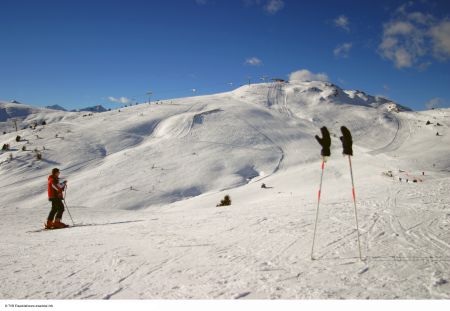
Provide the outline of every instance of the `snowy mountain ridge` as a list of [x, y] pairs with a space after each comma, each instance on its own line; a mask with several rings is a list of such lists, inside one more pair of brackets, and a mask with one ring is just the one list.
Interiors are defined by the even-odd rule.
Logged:
[[[77, 167], [87, 161], [91, 161], [99, 184], [122, 188], [140, 184], [142, 179], [151, 172], [155, 175], [146, 187], [145, 194], [137, 196], [133, 206], [141, 206], [171, 202], [184, 198], [246, 184], [252, 179], [310, 162], [317, 161], [317, 145], [314, 136], [322, 125], [327, 125], [335, 138], [340, 134], [339, 127], [344, 124], [352, 130], [356, 147], [373, 153], [396, 150], [405, 142], [407, 133], [401, 133], [400, 128], [409, 122], [400, 117], [399, 111], [406, 112], [410, 110], [383, 98], [370, 96], [358, 91], [345, 91], [328, 82], [313, 81], [289, 83], [264, 83], [241, 87], [231, 92], [214, 95], [177, 99], [171, 104], [152, 106], [147, 104], [88, 116], [77, 113], [59, 112], [20, 105], [20, 110], [12, 104], [3, 103], [10, 116], [27, 116], [22, 122], [30, 124], [46, 119], [48, 126], [23, 132], [21, 136], [48, 136], [34, 141], [30, 139], [26, 144], [38, 149], [46, 147], [45, 158], [50, 162], [41, 169], [59, 165], [63, 168]], [[160, 183], [167, 178], [166, 183], [171, 177], [178, 174], [186, 174], [193, 177], [173, 182], [163, 190], [152, 192], [156, 187], [156, 179]], [[29, 154], [19, 155], [23, 168], [36, 166]], [[450, 167], [448, 160], [436, 158], [439, 167]], [[12, 168], [6, 174], [12, 173], [17, 164], [6, 162], [3, 154], [3, 164]], [[115, 175], [122, 174], [120, 185], [107, 172], [113, 171]], [[81, 191], [85, 182], [82, 173], [77, 169]], [[174, 161], [181, 151], [185, 162]], [[333, 144], [334, 152], [339, 152], [339, 140]], [[7, 141], [13, 137], [12, 133], [3, 137]], [[149, 170], [149, 167], [160, 167], [161, 171]], [[139, 163], [144, 169], [137, 170], [133, 168]], [[92, 200], [103, 200], [97, 194]], [[123, 167], [123, 171], [117, 167], [119, 162]], [[196, 178], [200, 171], [203, 178]], [[117, 196], [121, 195], [118, 188]]]
[[44, 108], [50, 109], [63, 111], [67, 111], [68, 110], [63, 107], [59, 105], [50, 105], [52, 106], [47, 106]]

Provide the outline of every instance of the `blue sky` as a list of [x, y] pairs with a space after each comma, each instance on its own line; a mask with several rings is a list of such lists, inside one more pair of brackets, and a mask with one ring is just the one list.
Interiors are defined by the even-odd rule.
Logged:
[[309, 1], [283, 0], [127, 0], [79, 1], [67, 0], [0, 0], [0, 100], [15, 99], [25, 103], [41, 106], [58, 104], [71, 109], [100, 104], [112, 108], [125, 103], [146, 100], [145, 93], [150, 90], [154, 93], [152, 100], [189, 96], [195, 88], [198, 94], [208, 94], [229, 90], [246, 82], [248, 75], [257, 83], [263, 75], [288, 79], [291, 72], [307, 69], [311, 76], [329, 80], [345, 89], [359, 89], [374, 95], [384, 95], [402, 104], [417, 110], [438, 106], [450, 107], [450, 2], [425, 0], [411, 1]]

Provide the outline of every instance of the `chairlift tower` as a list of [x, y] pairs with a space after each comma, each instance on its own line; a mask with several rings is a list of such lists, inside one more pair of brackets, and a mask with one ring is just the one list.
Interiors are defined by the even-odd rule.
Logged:
[[152, 92], [150, 91], [145, 94], [147, 94], [149, 98], [149, 102], [148, 102], [150, 105], [151, 101]]
[[18, 132], [18, 129], [17, 124], [18, 120], [15, 118], [13, 119], [12, 120], [12, 121], [14, 124], [16, 132]]

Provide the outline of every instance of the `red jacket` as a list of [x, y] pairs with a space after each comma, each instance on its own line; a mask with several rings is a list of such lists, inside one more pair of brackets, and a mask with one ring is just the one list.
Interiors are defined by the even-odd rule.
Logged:
[[49, 199], [56, 198], [63, 198], [63, 193], [65, 186], [65, 184], [63, 184], [59, 183], [59, 179], [56, 177], [52, 175], [51, 174], [48, 178], [48, 195]]

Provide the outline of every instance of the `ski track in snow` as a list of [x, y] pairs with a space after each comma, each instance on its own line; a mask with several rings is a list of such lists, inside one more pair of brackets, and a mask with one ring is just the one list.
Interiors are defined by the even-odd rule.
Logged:
[[394, 115], [392, 115], [396, 121], [397, 125], [397, 129], [393, 138], [392, 141], [387, 144], [387, 145], [376, 150], [371, 151], [369, 154], [374, 155], [385, 153], [397, 150], [404, 142], [406, 142], [411, 135], [411, 130], [410, 125], [408, 120], [399, 118]]
[[[387, 122], [392, 135], [371, 136], [375, 149], [368, 149], [361, 137], [371, 128], [372, 113], [387, 113], [373, 109], [345, 107], [346, 114], [354, 114], [358, 140], [364, 147], [355, 144], [354, 170], [363, 262], [359, 260], [357, 239], [348, 163], [340, 157], [339, 138], [333, 137], [332, 156], [326, 165], [315, 249], [315, 261], [310, 260], [320, 169], [317, 146], [313, 136], [324, 122], [332, 122], [337, 115], [323, 98], [336, 91], [329, 85], [317, 82], [305, 83], [306, 87], [274, 83], [245, 87], [234, 92], [180, 100], [173, 105], [128, 107], [119, 113], [99, 114], [90, 119], [81, 118], [49, 126], [41, 134], [54, 151], [58, 148], [52, 130], [68, 130], [66, 139], [86, 149], [86, 155], [76, 154], [64, 168], [74, 194], [68, 197], [69, 208], [77, 226], [63, 230], [38, 231], [49, 210], [44, 196], [48, 167], [38, 168], [33, 161], [27, 169], [19, 161], [0, 165], [1, 215], [0, 298], [5, 299], [288, 299], [296, 298], [309, 299], [450, 299], [450, 177], [446, 171], [448, 111], [390, 114], [386, 122], [397, 121], [397, 131]], [[422, 168], [426, 173], [421, 183], [406, 183], [380, 174], [387, 170], [406, 169], [417, 175]], [[443, 137], [435, 137], [433, 128], [424, 126], [424, 121], [435, 117], [442, 125]], [[104, 133], [85, 142], [81, 130], [107, 126]], [[232, 206], [215, 207], [225, 194], [231, 194]], [[120, 179], [133, 177], [128, 171], [140, 170], [131, 188]], [[109, 136], [122, 139], [120, 148], [108, 140]], [[341, 122], [352, 122], [352, 116], [338, 114]], [[141, 208], [133, 207], [137, 198], [146, 204]], [[341, 124], [335, 123], [330, 128], [334, 134]], [[22, 198], [17, 191], [27, 191], [30, 195]], [[113, 128], [105, 125], [104, 120], [115, 122]], [[262, 179], [269, 188], [260, 189]], [[97, 197], [90, 196], [90, 190], [98, 193]], [[70, 224], [67, 213], [63, 219]], [[416, 152], [421, 161], [412, 157]]]
[[[10, 282], [2, 282], [0, 288], [3, 298], [92, 298], [99, 299], [122, 298], [288, 298], [344, 298], [349, 296], [359, 298], [448, 298], [448, 286], [443, 280], [449, 279], [450, 249], [448, 236], [438, 226], [450, 227], [443, 217], [435, 217], [449, 212], [448, 208], [440, 212], [438, 206], [449, 206], [448, 198], [432, 207], [438, 211], [423, 215], [420, 210], [421, 202], [410, 201], [401, 196], [401, 185], [389, 191], [388, 202], [371, 200], [370, 205], [360, 204], [362, 245], [371, 245], [362, 253], [368, 260], [362, 264], [357, 257], [356, 234], [353, 225], [351, 202], [339, 202], [331, 207], [324, 202], [323, 214], [320, 218], [316, 261], [310, 261], [309, 256], [314, 216], [314, 203], [302, 206], [300, 211], [288, 198], [274, 198], [263, 206], [255, 204], [209, 209], [186, 217], [182, 206], [134, 213], [135, 219], [156, 219], [127, 224], [111, 220], [111, 225], [74, 228], [33, 234], [21, 233], [28, 223], [19, 223], [18, 234], [22, 243], [19, 247], [15, 242], [18, 238], [9, 236], [3, 241], [2, 276]], [[346, 209], [338, 222], [331, 216], [335, 209]], [[72, 213], [78, 218], [82, 217], [82, 211], [74, 208]], [[34, 262], [33, 258], [38, 258], [48, 253], [46, 260]], [[422, 190], [426, 193], [436, 185], [432, 184]], [[117, 213], [114, 217], [121, 219], [127, 213]], [[16, 215], [9, 215], [4, 221], [12, 221]], [[431, 194], [444, 196], [443, 190]], [[101, 216], [91, 222], [102, 223]], [[77, 234], [77, 242], [70, 239], [73, 234]], [[37, 218], [42, 212], [31, 211]], [[415, 206], [410, 211], [402, 206]], [[385, 207], [380, 213], [376, 205]], [[80, 254], [74, 247], [84, 249]], [[423, 198], [427, 200], [432, 198], [425, 194]], [[417, 225], [418, 220], [423, 221], [423, 225]]]

